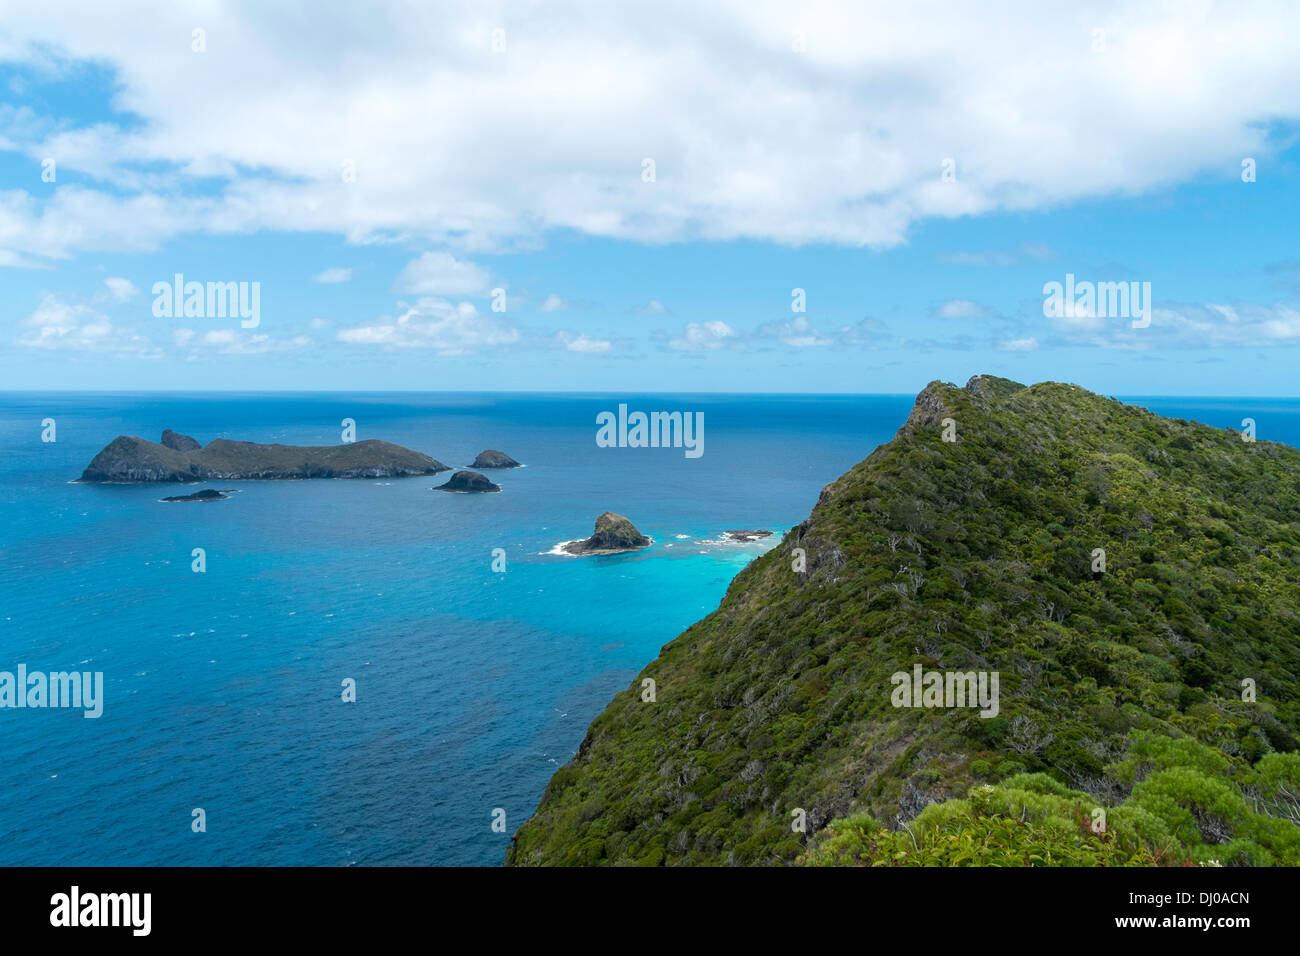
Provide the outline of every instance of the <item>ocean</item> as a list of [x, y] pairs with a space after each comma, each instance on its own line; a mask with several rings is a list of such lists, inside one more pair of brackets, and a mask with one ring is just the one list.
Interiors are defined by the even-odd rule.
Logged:
[[[103, 672], [103, 716], [93, 720], [72, 709], [0, 709], [0, 865], [498, 865], [514, 831], [532, 813], [553, 771], [573, 756], [590, 721], [673, 637], [715, 608], [736, 572], [809, 514], [821, 489], [893, 435], [911, 408], [911, 395], [829, 396], [466, 394], [159, 394], [0, 393], [0, 670]], [[487, 473], [504, 491], [486, 496], [432, 493], [447, 478], [212, 483], [239, 492], [219, 503], [163, 504], [159, 499], [197, 486], [107, 486], [74, 482], [94, 454], [120, 433], [156, 439], [168, 427], [206, 442], [218, 437], [294, 444], [338, 444], [346, 418], [355, 419], [357, 439], [378, 438], [412, 447], [459, 469], [488, 447], [505, 451], [526, 467]], [[1294, 399], [1128, 399], [1162, 414], [1236, 428], [1251, 416], [1261, 437], [1300, 446], [1300, 402]], [[598, 413], [628, 409], [704, 413], [703, 455], [689, 458], [682, 448], [604, 448], [595, 443]], [[628, 516], [655, 544], [633, 555], [575, 558], [550, 553], [559, 542], [587, 536], [606, 509]], [[739, 545], [721, 536], [735, 527], [773, 530], [767, 541]], [[44, 419], [54, 419], [56, 441], [41, 441]], [[206, 571], [193, 571], [194, 549], [203, 549]], [[356, 682], [356, 702], [341, 699], [348, 679]]]

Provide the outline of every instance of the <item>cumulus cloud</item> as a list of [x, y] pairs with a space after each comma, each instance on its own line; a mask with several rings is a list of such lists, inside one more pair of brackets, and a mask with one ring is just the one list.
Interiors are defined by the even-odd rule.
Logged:
[[173, 342], [178, 348], [190, 350], [190, 358], [195, 358], [204, 352], [229, 355], [256, 355], [299, 350], [315, 343], [309, 336], [300, 335], [285, 339], [277, 339], [266, 333], [253, 333], [231, 328], [213, 329], [203, 332], [191, 328], [183, 327], [173, 330]]
[[682, 334], [669, 340], [669, 347], [675, 350], [692, 352], [713, 350], [733, 345], [739, 344], [735, 330], [720, 320], [701, 323], [688, 323]]
[[[60, 258], [84, 249], [150, 248], [181, 232], [315, 231], [359, 241], [398, 238], [491, 250], [533, 241], [552, 229], [639, 241], [759, 239], [791, 244], [897, 245], [918, 220], [1049, 208], [1088, 197], [1138, 193], [1202, 175], [1236, 176], [1241, 157], [1270, 155], [1269, 124], [1300, 118], [1293, 71], [1300, 54], [1300, 11], [1290, 5], [1088, 3], [1086, 12], [1031, 16], [1017, 3], [933, 6], [810, 2], [794, 17], [786, 0], [668, 0], [650, 5], [501, 2], [489, 17], [473, 6], [415, 6], [396, 0], [332, 10], [327, 18], [295, 4], [231, 3], [204, 9], [210, 47], [201, 57], [190, 51], [191, 12], [169, 0], [142, 0], [128, 25], [105, 5], [87, 1], [8, 8], [0, 57], [23, 64], [97, 63], [114, 72], [116, 115], [81, 125], [9, 111], [0, 115], [0, 141], [34, 159], [49, 155], [93, 184], [0, 193], [0, 249], [10, 257]], [[507, 52], [491, 53], [491, 29], [508, 23]], [[1105, 53], [1091, 52], [1092, 29], [1106, 30]], [[644, 157], [656, 160], [655, 182], [640, 179]], [[807, 49], [791, 52], [796, 19]], [[947, 157], [955, 161], [956, 181], [940, 178]], [[417, 294], [460, 295], [445, 288], [420, 288]]]
[[1248, 303], [1226, 304], [1174, 304], [1152, 308], [1150, 326], [1134, 329], [1130, 318], [1098, 315], [1095, 310], [1080, 312], [1073, 317], [1060, 316], [1042, 320], [1055, 335], [1048, 344], [1058, 346], [1091, 346], [1110, 349], [1149, 350], [1250, 347], [1257, 348], [1286, 345], [1300, 345], [1300, 307], [1286, 303], [1267, 305]]
[[111, 297], [118, 302], [124, 302], [138, 294], [139, 290], [130, 280], [118, 277], [105, 278], [104, 283]]
[[350, 268], [337, 267], [326, 269], [314, 276], [313, 281], [317, 283], [326, 284], [337, 284], [347, 282], [352, 278], [353, 270]]
[[417, 259], [409, 262], [396, 279], [395, 288], [400, 292], [441, 296], [462, 296], [483, 294], [489, 289], [489, 275], [472, 262], [459, 259], [447, 252], [426, 252]]
[[557, 340], [569, 351], [593, 354], [602, 354], [611, 350], [613, 346], [612, 341], [592, 338], [584, 334], [561, 330], [556, 336]]
[[965, 299], [952, 299], [943, 303], [938, 309], [936, 314], [942, 318], [979, 318], [987, 315], [987, 310], [973, 301]]
[[564, 309], [568, 306], [561, 297], [553, 293], [548, 295], [539, 307], [539, 311], [546, 313], [557, 311]]
[[789, 320], [764, 323], [755, 330], [754, 337], [760, 339], [776, 339], [788, 346], [795, 348], [820, 347], [835, 344], [835, 338], [820, 332], [813, 327], [804, 315], [798, 315]]
[[1006, 351], [1033, 351], [1039, 349], [1039, 344], [1035, 338], [1031, 337], [1024, 337], [1005, 340], [999, 343], [999, 349]]
[[97, 353], [120, 357], [129, 356], [151, 358], [159, 357], [162, 353], [148, 338], [134, 331], [115, 327], [108, 317], [91, 306], [56, 294], [45, 295], [34, 311], [19, 323], [21, 331], [15, 341], [21, 347], [41, 350]]
[[486, 348], [516, 344], [521, 340], [520, 332], [511, 325], [491, 314], [480, 313], [471, 302], [455, 304], [443, 299], [429, 297], [418, 300], [415, 305], [396, 318], [384, 317], [354, 327], [338, 330], [337, 340], [346, 344], [380, 346], [392, 349], [431, 349], [442, 355], [460, 355]]

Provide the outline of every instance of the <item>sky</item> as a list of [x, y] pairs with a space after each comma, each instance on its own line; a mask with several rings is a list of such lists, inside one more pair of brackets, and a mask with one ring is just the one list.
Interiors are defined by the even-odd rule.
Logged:
[[[1300, 7], [1282, 3], [830, 3], [748, 2], [347, 4], [134, 2], [123, 4], [0, 1], [0, 390], [449, 390], [904, 393], [986, 372], [1029, 382], [1058, 380], [1117, 395], [1300, 395], [1300, 255], [1295, 224], [1300, 192]], [[257, 291], [255, 318], [219, 314], [206, 295], [219, 282]], [[1112, 296], [1051, 303], [1051, 282], [1078, 289], [1107, 282]], [[200, 289], [189, 310], [168, 308], [177, 274]]]

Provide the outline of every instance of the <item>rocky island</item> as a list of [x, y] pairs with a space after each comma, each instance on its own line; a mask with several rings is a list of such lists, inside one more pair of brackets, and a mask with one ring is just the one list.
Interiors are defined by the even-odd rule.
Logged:
[[483, 475], [472, 471], [463, 470], [455, 472], [446, 483], [430, 490], [451, 492], [470, 493], [481, 493], [500, 492], [502, 488], [492, 482]]
[[228, 492], [211, 489], [204, 489], [188, 495], [169, 496], [159, 499], [164, 502], [203, 502], [223, 500], [230, 496]]
[[773, 532], [769, 530], [731, 529], [723, 532], [723, 536], [725, 540], [738, 543], [747, 543], [767, 538], [772, 536]]
[[521, 467], [521, 464], [509, 456], [497, 450], [485, 450], [478, 455], [470, 467], [475, 468], [502, 469]]
[[167, 429], [158, 443], [131, 436], [119, 436], [95, 456], [79, 479], [84, 482], [129, 483], [194, 482], [208, 480], [273, 480], [323, 478], [386, 478], [436, 474], [451, 468], [431, 457], [396, 444], [373, 439], [334, 446], [296, 446], [215, 439], [204, 446], [192, 438]]
[[586, 539], [568, 542], [561, 546], [562, 550], [572, 555], [615, 554], [638, 550], [649, 546], [652, 542], [650, 538], [640, 533], [626, 517], [606, 511], [597, 518], [593, 535]]

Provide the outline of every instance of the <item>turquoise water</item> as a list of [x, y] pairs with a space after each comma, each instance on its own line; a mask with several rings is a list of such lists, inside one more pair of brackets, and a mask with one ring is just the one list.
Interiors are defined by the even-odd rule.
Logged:
[[[767, 546], [721, 543], [725, 528], [786, 529], [807, 517], [821, 488], [893, 436], [911, 406], [911, 396], [275, 395], [108, 395], [0, 394], [0, 670], [91, 670], [105, 674], [104, 714], [94, 721], [73, 710], [1, 709], [0, 864], [497, 865], [513, 832], [533, 810], [552, 772], [574, 754], [591, 719], [679, 632], [714, 609], [735, 573]], [[161, 504], [180, 487], [100, 486], [72, 483], [100, 447], [123, 432], [155, 440], [167, 426], [207, 442], [216, 437], [334, 445], [344, 418], [356, 419], [359, 438], [384, 438], [463, 467], [483, 448], [503, 449], [527, 467], [493, 474], [501, 495], [432, 494], [433, 479], [215, 483], [240, 493], [212, 504]], [[634, 409], [704, 412], [704, 456], [688, 460], [681, 449], [597, 448], [595, 415], [624, 402]], [[1155, 411], [1224, 427], [1254, 416], [1261, 436], [1300, 445], [1300, 404], [1282, 400], [1143, 399]], [[656, 543], [635, 555], [576, 559], [548, 554], [558, 542], [585, 536], [604, 509], [626, 514]], [[40, 442], [43, 418], [57, 420], [57, 442]], [[357, 681], [357, 703], [340, 700], [343, 679]], [[206, 550], [207, 573], [191, 571], [193, 548]], [[207, 832], [190, 830], [195, 807], [206, 812]], [[491, 830], [496, 808], [505, 810], [506, 834]], [[506, 572], [491, 570], [497, 548], [505, 550]]]

